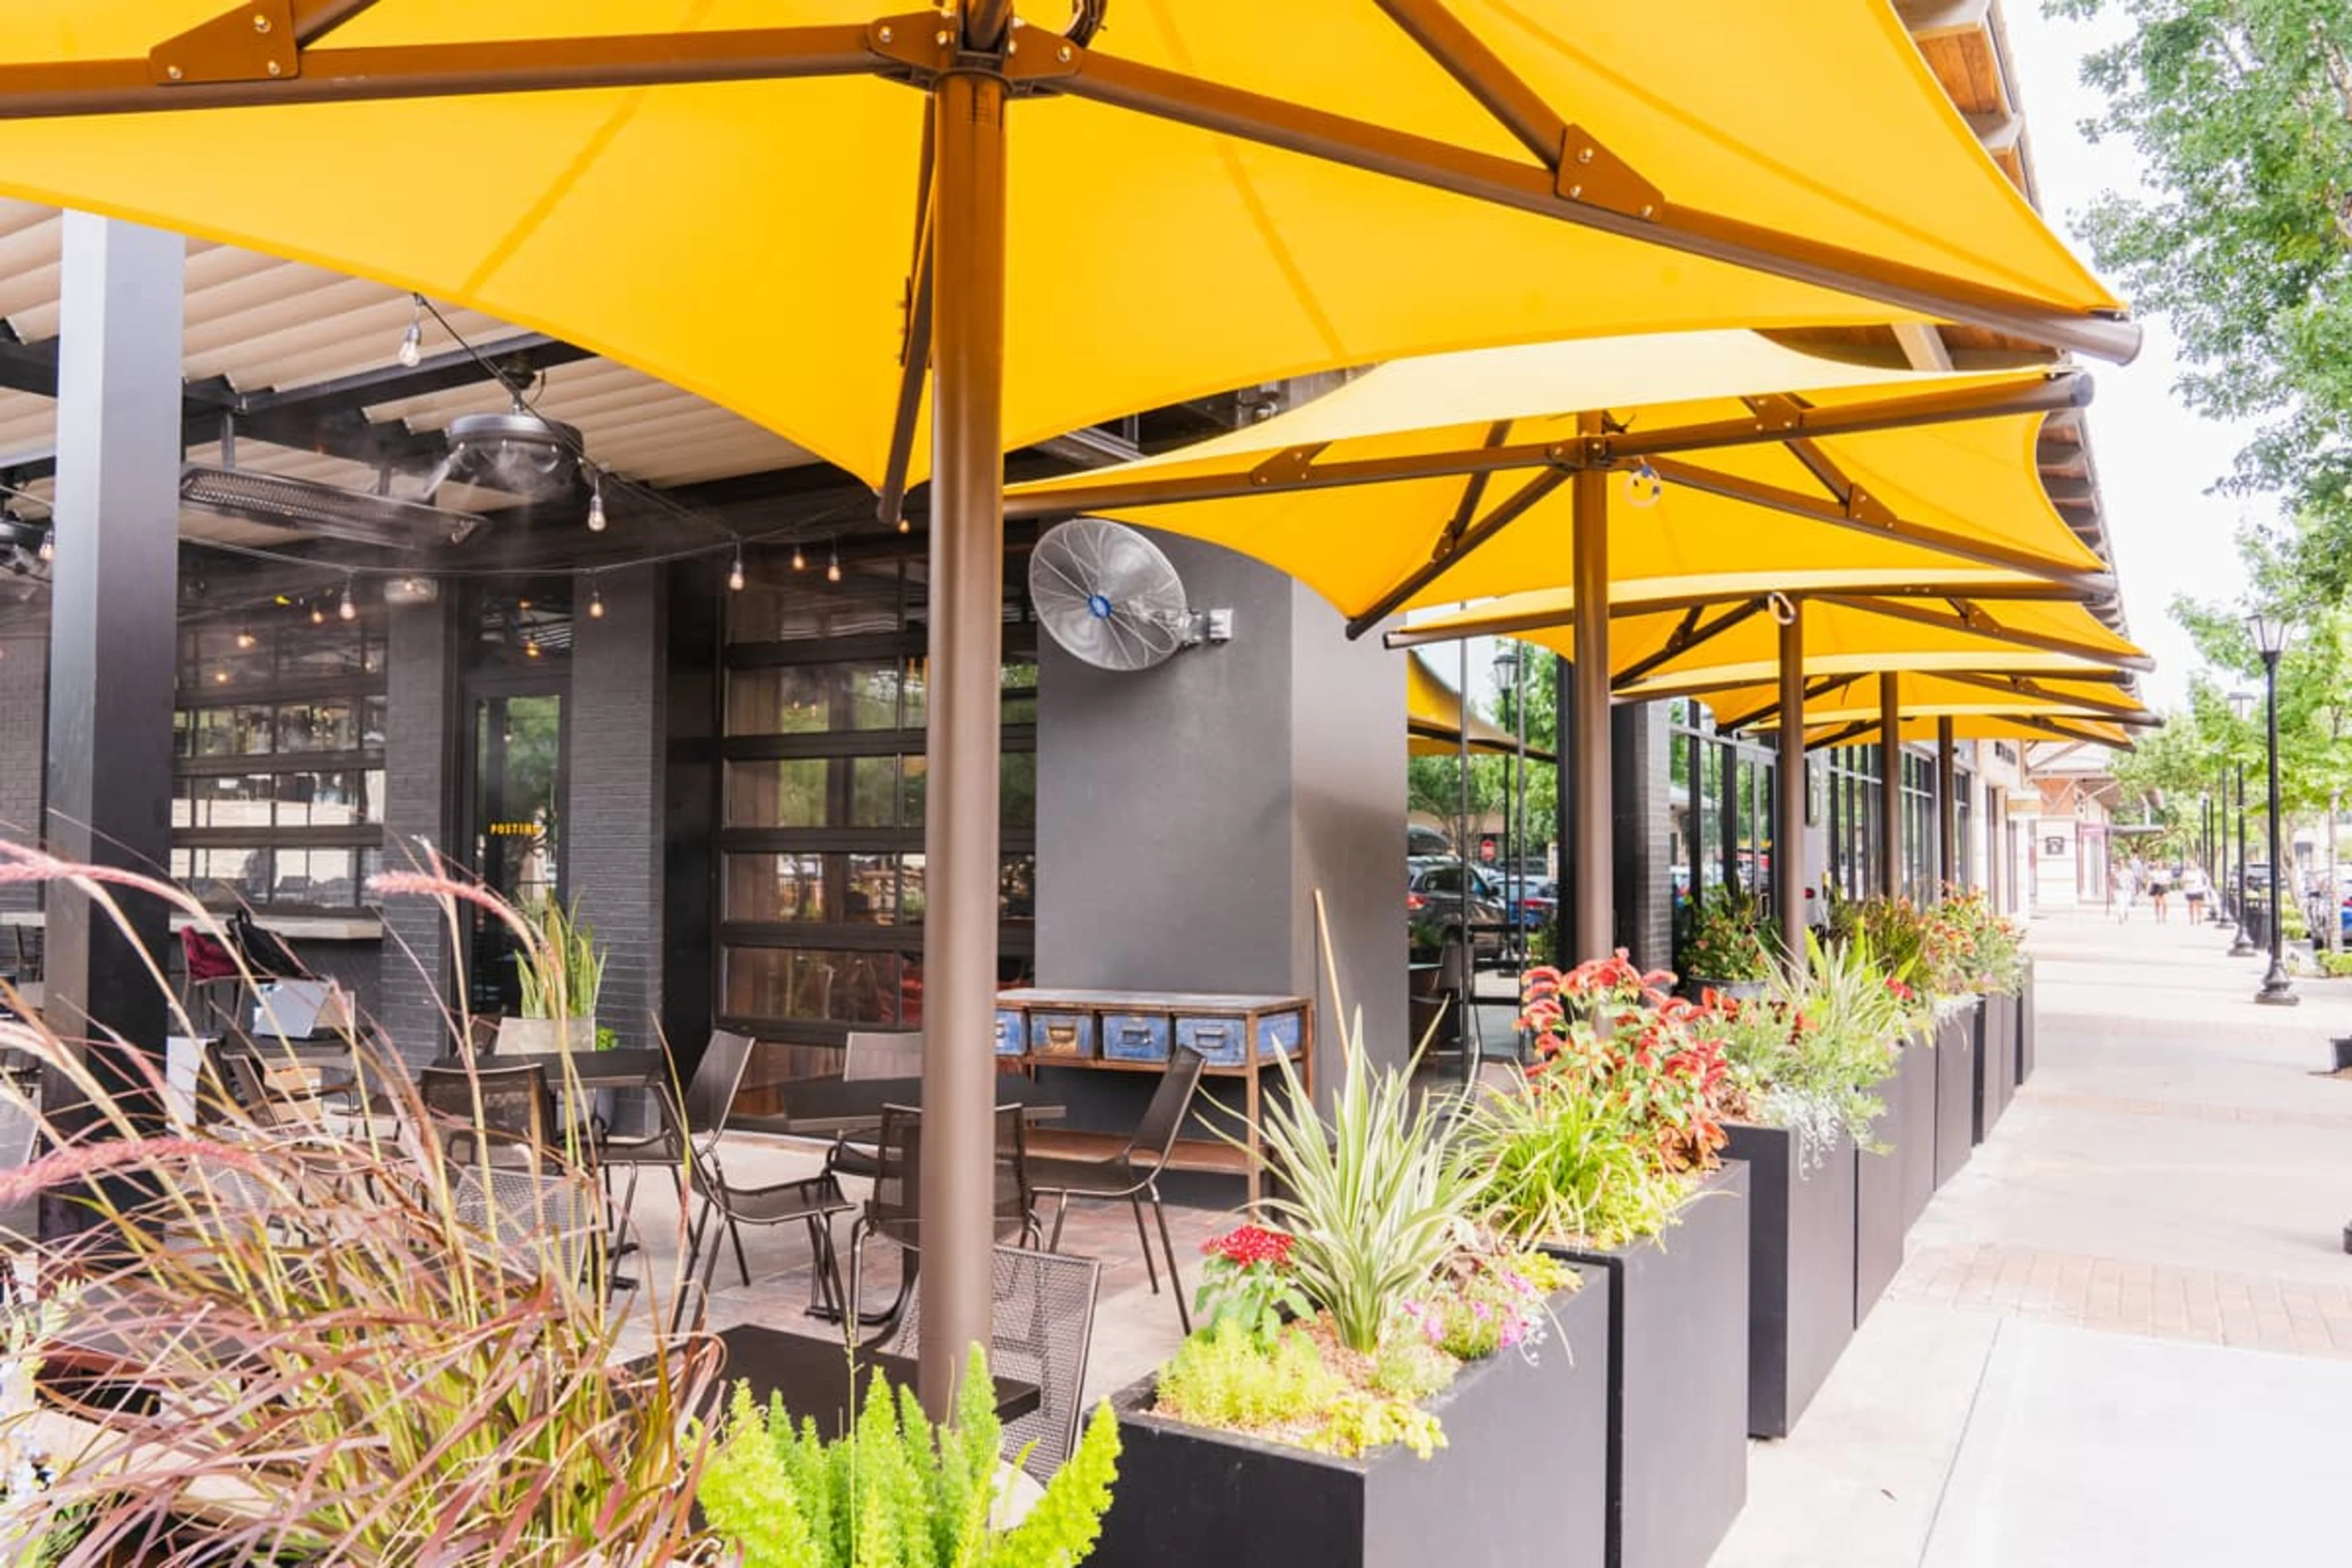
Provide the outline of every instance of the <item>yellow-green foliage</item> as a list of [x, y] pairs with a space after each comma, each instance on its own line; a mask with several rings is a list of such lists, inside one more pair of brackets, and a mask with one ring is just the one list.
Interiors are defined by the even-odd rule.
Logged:
[[1117, 1424], [1107, 1404], [1097, 1407], [1073, 1458], [1056, 1473], [1025, 1519], [1007, 1531], [992, 1528], [1001, 1434], [982, 1356], [975, 1347], [950, 1425], [933, 1427], [908, 1389], [895, 1399], [877, 1378], [850, 1437], [828, 1444], [808, 1420], [795, 1432], [779, 1403], [762, 1412], [739, 1384], [722, 1436], [704, 1473], [697, 1497], [711, 1531], [740, 1551], [743, 1568], [1073, 1568], [1090, 1555], [1108, 1501], [1118, 1449]]
[[1438, 1418], [1404, 1401], [1352, 1391], [1337, 1400], [1326, 1413], [1324, 1420], [1302, 1445], [1315, 1450], [1351, 1458], [1383, 1445], [1399, 1444], [1424, 1460], [1447, 1443]]
[[1254, 1338], [1233, 1323], [1221, 1323], [1188, 1338], [1160, 1375], [1156, 1404], [1164, 1413], [1197, 1425], [1240, 1430], [1276, 1428], [1308, 1420], [1345, 1392], [1345, 1381], [1326, 1364], [1312, 1339], [1287, 1331], [1278, 1336], [1270, 1350], [1261, 1351]]

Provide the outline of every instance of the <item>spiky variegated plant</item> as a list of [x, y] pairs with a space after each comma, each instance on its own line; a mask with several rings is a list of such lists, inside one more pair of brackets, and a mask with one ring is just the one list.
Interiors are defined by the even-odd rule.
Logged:
[[1319, 1114], [1286, 1057], [1277, 1058], [1287, 1092], [1268, 1098], [1261, 1118], [1260, 1142], [1285, 1191], [1264, 1201], [1295, 1237], [1289, 1268], [1307, 1298], [1330, 1313], [1338, 1337], [1349, 1349], [1370, 1352], [1402, 1301], [1424, 1285], [1454, 1247], [1484, 1177], [1454, 1156], [1454, 1122], [1439, 1099], [1414, 1094], [1411, 1065], [1374, 1069], [1364, 1048], [1361, 1012], [1345, 1010], [1319, 891], [1316, 917], [1335, 1018], [1346, 1019], [1340, 1033], [1341, 1070], [1328, 1121]]

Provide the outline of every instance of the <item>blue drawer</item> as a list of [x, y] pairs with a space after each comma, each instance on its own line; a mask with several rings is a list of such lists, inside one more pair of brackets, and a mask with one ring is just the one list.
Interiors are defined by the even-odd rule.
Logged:
[[995, 1055], [1006, 1057], [1019, 1057], [1027, 1049], [1027, 1025], [1024, 1012], [1018, 1008], [999, 1008], [995, 1015]]
[[1171, 1018], [1164, 1014], [1103, 1012], [1097, 1016], [1102, 1058], [1112, 1060], [1139, 1062], [1166, 1062], [1171, 1057]]
[[1234, 1066], [1245, 1063], [1246, 1021], [1238, 1016], [1209, 1016], [1178, 1015], [1174, 1022], [1174, 1036], [1177, 1045], [1197, 1051], [1210, 1065]]
[[1295, 1058], [1300, 1044], [1302, 1026], [1302, 1014], [1294, 1010], [1260, 1015], [1258, 1018], [1256, 1046], [1259, 1060], [1267, 1060], [1277, 1057]]
[[1095, 1018], [1091, 1012], [1072, 1011], [1032, 1010], [1028, 1013], [1029, 1052], [1032, 1057], [1088, 1058], [1096, 1056]]

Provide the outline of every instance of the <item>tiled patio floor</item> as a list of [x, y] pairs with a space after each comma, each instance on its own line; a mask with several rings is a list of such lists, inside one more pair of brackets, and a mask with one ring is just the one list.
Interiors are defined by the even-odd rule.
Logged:
[[[1160, 1295], [1151, 1292], [1130, 1212], [1122, 1205], [1073, 1205], [1059, 1250], [1100, 1260], [1103, 1269], [1087, 1380], [1089, 1402], [1140, 1377], [1172, 1353], [1181, 1340], [1175, 1306], [1163, 1276]], [[806, 1314], [811, 1285], [809, 1247], [804, 1226], [745, 1227], [743, 1231], [751, 1283], [744, 1285], [730, 1256], [720, 1258], [709, 1308], [709, 1323], [716, 1329], [748, 1322], [826, 1338], [839, 1331]], [[625, 1266], [667, 1310], [679, 1240], [675, 1192], [648, 1179], [641, 1187], [633, 1209], [642, 1250]], [[814, 1174], [823, 1167], [824, 1145], [750, 1134], [729, 1134], [720, 1153], [732, 1183], [751, 1185]], [[1200, 1243], [1232, 1221], [1224, 1212], [1171, 1205], [1166, 1213], [1188, 1293], [1199, 1285]], [[886, 1246], [867, 1264], [869, 1303], [896, 1283], [897, 1269]], [[835, 1220], [835, 1237], [846, 1272], [851, 1214]], [[843, 1184], [852, 1202], [863, 1201], [865, 1183], [850, 1180]]]

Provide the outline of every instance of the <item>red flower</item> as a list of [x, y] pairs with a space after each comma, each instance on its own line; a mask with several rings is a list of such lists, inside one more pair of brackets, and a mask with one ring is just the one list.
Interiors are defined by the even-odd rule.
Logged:
[[1264, 1262], [1278, 1268], [1286, 1265], [1296, 1238], [1289, 1234], [1253, 1225], [1244, 1225], [1223, 1235], [1210, 1237], [1202, 1244], [1202, 1252], [1243, 1268]]

